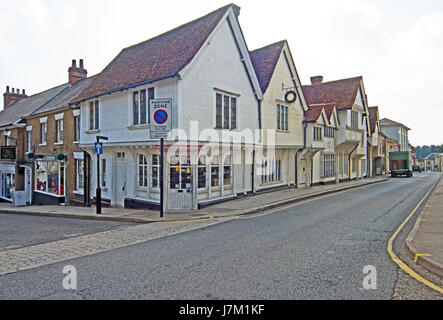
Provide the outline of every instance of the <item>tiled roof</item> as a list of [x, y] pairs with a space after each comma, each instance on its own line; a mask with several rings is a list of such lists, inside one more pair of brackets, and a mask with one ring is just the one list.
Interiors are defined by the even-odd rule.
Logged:
[[13, 124], [24, 118], [32, 113], [32, 112], [48, 103], [69, 86], [69, 84], [64, 84], [33, 95], [21, 100], [12, 103], [0, 112], [0, 126], [8, 126]]
[[314, 122], [318, 120], [322, 112], [323, 108], [323, 106], [310, 106], [308, 110], [304, 112], [305, 121], [310, 122]]
[[52, 111], [68, 106], [79, 93], [87, 87], [96, 76], [84, 79], [77, 82], [73, 85], [69, 85], [53, 99], [42, 107], [32, 112], [31, 116], [37, 115]]
[[259, 81], [262, 92], [265, 93], [268, 86], [272, 77], [274, 70], [280, 56], [282, 50], [287, 40], [285, 40], [251, 51], [250, 52], [250, 57], [256, 73], [257, 77]]
[[333, 81], [320, 83], [321, 84], [308, 85], [302, 86], [304, 95], [308, 105], [328, 104], [335, 103], [337, 110], [350, 108], [354, 105], [362, 79], [362, 76], [358, 77]]
[[127, 48], [122, 50], [119, 54], [91, 83], [85, 90], [83, 90], [75, 100], [80, 101], [95, 97], [121, 89], [149, 82], [174, 76], [186, 66], [190, 63], [227, 11], [232, 7], [237, 16], [240, 8], [233, 4], [229, 4], [202, 17], [153, 38]]
[[407, 129], [408, 130], [412, 130], [403, 124], [392, 120], [387, 118], [384, 118], [380, 120], [380, 125], [383, 126], [401, 126]]
[[374, 107], [370, 107], [368, 108], [369, 112], [369, 117], [371, 133], [374, 133], [376, 128], [376, 124], [378, 115], [378, 107], [376, 106]]

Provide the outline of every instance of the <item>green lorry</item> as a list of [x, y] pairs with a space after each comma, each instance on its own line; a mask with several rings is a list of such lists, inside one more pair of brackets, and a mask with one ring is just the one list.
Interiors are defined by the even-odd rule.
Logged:
[[413, 176], [412, 165], [412, 156], [411, 152], [407, 151], [403, 151], [405, 152], [390, 152], [389, 155], [390, 169], [390, 173], [392, 177], [400, 176], [404, 175], [408, 177], [412, 177]]

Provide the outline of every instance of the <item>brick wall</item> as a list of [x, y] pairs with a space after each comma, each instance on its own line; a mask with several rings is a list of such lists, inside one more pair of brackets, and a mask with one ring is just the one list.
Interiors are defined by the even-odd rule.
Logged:
[[[65, 192], [66, 202], [69, 203], [73, 201], [78, 202], [83, 202], [83, 196], [74, 194], [76, 182], [76, 172], [75, 161], [73, 153], [76, 152], [83, 152], [78, 143], [74, 143], [74, 117], [72, 109], [67, 109], [63, 111], [58, 110], [51, 113], [42, 115], [38, 117], [32, 118], [27, 120], [27, 125], [32, 127], [32, 145], [35, 146], [35, 154], [56, 154], [61, 153], [65, 154], [65, 173], [66, 177], [65, 184]], [[63, 112], [63, 144], [56, 144], [56, 122], [55, 115], [61, 114]], [[47, 118], [47, 134], [46, 145], [40, 145], [40, 138], [41, 134], [40, 129], [40, 118]], [[33, 182], [35, 184], [35, 177]]]

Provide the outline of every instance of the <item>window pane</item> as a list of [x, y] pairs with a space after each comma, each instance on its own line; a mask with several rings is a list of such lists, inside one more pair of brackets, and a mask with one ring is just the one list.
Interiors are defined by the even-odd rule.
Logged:
[[47, 163], [45, 162], [40, 161], [36, 161], [36, 173], [37, 183], [36, 190], [46, 192], [47, 190]]
[[184, 189], [190, 190], [191, 188], [191, 176], [192, 176], [190, 167], [184, 167], [182, 168], [181, 169], [181, 188]]
[[236, 115], [237, 99], [235, 98], [231, 98], [231, 129], [235, 129], [236, 127]]
[[141, 90], [140, 93], [140, 123], [142, 124], [146, 124], [147, 122], [146, 114], [147, 116], [146, 107], [146, 90]]
[[133, 95], [133, 120], [134, 118], [133, 124], [137, 125], [138, 124], [140, 123], [139, 114], [139, 103], [138, 92], [134, 92]]
[[159, 186], [159, 167], [156, 166], [152, 166], [152, 183], [151, 187], [154, 188], [158, 188]]
[[285, 120], [284, 124], [285, 124], [284, 130], [288, 130], [288, 107], [284, 107], [285, 115]]
[[47, 162], [47, 174], [48, 188], [47, 192], [55, 194], [59, 194], [59, 166], [58, 162]]
[[199, 167], [198, 170], [198, 188], [206, 188], [206, 167]]
[[216, 128], [222, 128], [222, 97], [220, 94], [216, 94]]
[[148, 105], [147, 109], [148, 107], [147, 116], [147, 121], [149, 124], [150, 120], [150, 113], [149, 113], [150, 100], [154, 99], [155, 97], [154, 87], [152, 87], [148, 89], [148, 102], [147, 107]]
[[94, 103], [92, 102], [90, 102], [89, 111], [89, 129], [94, 129]]
[[178, 167], [171, 167], [170, 170], [170, 189], [180, 189], [180, 172]]
[[211, 186], [214, 187], [218, 187], [220, 183], [219, 180], [219, 167], [217, 166], [212, 166], [211, 169]]
[[224, 166], [224, 182], [223, 182], [225, 186], [227, 186], [231, 185], [231, 166]]
[[280, 119], [280, 105], [277, 105], [277, 130], [280, 130], [281, 129], [280, 122], [281, 124]]
[[94, 129], [98, 129], [99, 127], [99, 101], [97, 101], [99, 100], [95, 101], [95, 125]]
[[229, 129], [230, 122], [229, 115], [229, 111], [230, 107], [229, 104], [229, 100], [230, 100], [228, 96], [224, 96], [224, 129]]

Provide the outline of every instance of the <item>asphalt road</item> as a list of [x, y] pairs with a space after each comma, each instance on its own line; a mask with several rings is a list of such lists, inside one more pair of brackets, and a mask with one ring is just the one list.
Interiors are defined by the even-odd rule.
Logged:
[[[229, 221], [200, 229], [158, 239], [131, 246], [73, 260], [15, 273], [0, 277], [0, 299], [284, 299], [391, 299], [398, 280], [398, 268], [389, 257], [386, 248], [389, 238], [440, 176], [432, 173], [420, 173], [411, 178], [398, 178], [385, 182], [319, 198], [261, 216]], [[63, 290], [63, 267], [69, 264], [77, 267], [78, 291]], [[365, 266], [374, 266], [377, 272], [377, 289], [368, 290], [363, 288]], [[394, 243], [394, 250], [398, 252], [415, 219], [411, 220]]]

